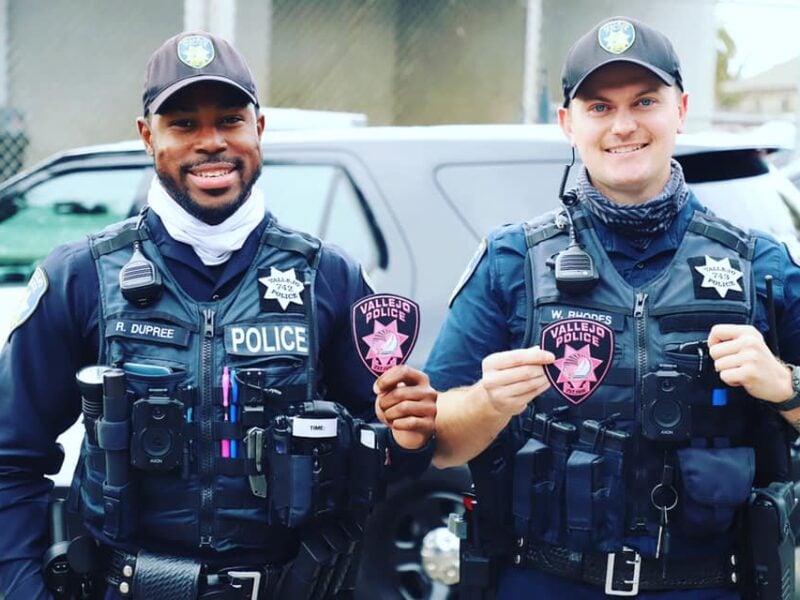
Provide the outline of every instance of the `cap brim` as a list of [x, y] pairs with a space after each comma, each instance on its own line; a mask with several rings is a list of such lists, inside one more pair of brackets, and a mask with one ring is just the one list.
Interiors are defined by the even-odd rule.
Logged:
[[639, 60], [624, 58], [614, 57], [596, 66], [585, 74], [571, 89], [568, 98], [574, 99], [580, 87], [586, 79], [598, 70], [610, 64], [620, 62], [625, 62], [638, 65], [653, 73], [667, 85], [671, 86], [675, 85], [676, 81], [675, 77], [658, 68]]
[[258, 106], [258, 100], [252, 93], [239, 84], [228, 78], [220, 76], [210, 75], [198, 75], [183, 79], [174, 83], [170, 86], [166, 88], [153, 99], [145, 109], [145, 113], [157, 113], [165, 101], [177, 92], [193, 84], [205, 81], [216, 81], [233, 87], [240, 91], [256, 106]]

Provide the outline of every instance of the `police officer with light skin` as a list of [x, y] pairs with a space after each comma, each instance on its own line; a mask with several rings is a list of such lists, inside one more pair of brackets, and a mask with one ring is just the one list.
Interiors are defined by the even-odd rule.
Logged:
[[[261, 598], [269, 597], [278, 579], [302, 553], [305, 536], [313, 535], [318, 515], [348, 511], [351, 485], [363, 483], [364, 472], [353, 479], [347, 452], [358, 442], [378, 454], [377, 465], [387, 464], [387, 478], [420, 474], [430, 462], [436, 397], [424, 374], [408, 367], [397, 368], [376, 383], [357, 355], [350, 329], [350, 304], [372, 292], [359, 267], [338, 248], [283, 226], [265, 208], [265, 199], [254, 185], [262, 166], [260, 140], [265, 125], [250, 72], [240, 54], [224, 40], [203, 32], [181, 34], [166, 41], [150, 58], [144, 89], [144, 115], [136, 124], [156, 170], [145, 213], [82, 241], [59, 246], [37, 268], [0, 360], [0, 597], [11, 600], [51, 597], [43, 584], [42, 557], [46, 549], [48, 496], [53, 484], [42, 475], [58, 472], [64, 453], [54, 440], [78, 418], [83, 403], [75, 375], [92, 363], [123, 368], [104, 377], [108, 389], [124, 375], [121, 398], [137, 402], [119, 421], [84, 410], [87, 433], [68, 505], [79, 512], [98, 545], [106, 583], [95, 588], [96, 597], [168, 597], [157, 590], [159, 565], [179, 564], [178, 579], [190, 574], [187, 597], [250, 598], [257, 572]], [[353, 423], [375, 421], [373, 385], [380, 397], [401, 405], [405, 412], [382, 448]], [[234, 424], [223, 404], [223, 398], [237, 386], [239, 415]], [[261, 451], [293, 465], [290, 472], [260, 459]], [[296, 455], [295, 445], [313, 446], [313, 457]], [[289, 405], [312, 411], [275, 416]], [[147, 582], [144, 551], [157, 577]], [[325, 447], [315, 443], [321, 432], [334, 438]], [[159, 423], [178, 414], [167, 435]], [[246, 575], [225, 575], [230, 566], [238, 566]], [[250, 439], [265, 440], [251, 455]], [[111, 461], [124, 476], [108, 470]]]
[[[575, 189], [565, 195], [562, 209], [524, 224], [501, 227], [484, 240], [461, 280], [425, 369], [439, 393], [434, 464], [440, 468], [469, 463], [477, 494], [482, 547], [495, 557], [497, 598], [591, 598], [625, 594], [643, 597], [739, 598], [735, 583], [736, 519], [753, 486], [788, 478], [788, 443], [800, 426], [800, 370], [787, 363], [800, 360], [800, 270], [783, 246], [764, 233], [744, 232], [709, 214], [685, 184], [681, 166], [670, 158], [686, 118], [688, 104], [677, 56], [665, 35], [631, 18], [617, 17], [602, 21], [571, 47], [562, 73], [564, 104], [558, 111], [558, 123], [585, 166]], [[570, 286], [568, 267], [556, 265], [575, 235], [575, 251], [589, 254], [595, 272]], [[778, 331], [769, 332], [766, 275], [772, 275]], [[768, 347], [763, 335], [776, 334], [782, 362]]]

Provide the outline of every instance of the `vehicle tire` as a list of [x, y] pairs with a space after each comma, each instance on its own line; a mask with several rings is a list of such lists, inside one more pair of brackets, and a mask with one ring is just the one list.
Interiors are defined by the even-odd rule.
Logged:
[[[368, 521], [362, 551], [356, 598], [362, 600], [379, 598], [383, 600], [451, 600], [457, 598], [458, 548], [455, 538], [446, 531], [449, 514], [453, 512], [463, 513], [462, 493], [469, 489], [469, 478], [466, 468], [437, 471], [432, 469], [421, 479], [391, 490], [386, 500], [376, 510]], [[433, 560], [422, 561], [423, 546], [429, 556], [435, 555]], [[431, 576], [431, 570], [439, 569], [440, 575]], [[457, 579], [450, 585], [442, 580], [452, 581], [453, 576]]]

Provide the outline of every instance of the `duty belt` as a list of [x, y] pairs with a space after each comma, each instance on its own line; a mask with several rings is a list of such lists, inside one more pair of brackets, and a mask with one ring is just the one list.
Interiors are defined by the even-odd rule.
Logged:
[[731, 555], [704, 558], [687, 561], [680, 561], [665, 559], [644, 558], [631, 548], [625, 547], [619, 552], [606, 554], [577, 552], [564, 548], [537, 542], [524, 552], [514, 556], [514, 563], [549, 574], [580, 581], [604, 588], [606, 595], [625, 596], [635, 596], [641, 590], [670, 590], [731, 587], [735, 585], [735, 557]]
[[278, 565], [268, 565], [226, 568], [211, 572], [201, 563], [191, 559], [140, 552], [136, 555], [114, 549], [112, 553], [106, 580], [123, 597], [132, 598], [135, 592], [137, 598], [195, 598], [199, 600], [263, 600], [270, 597], [280, 578], [282, 567]]

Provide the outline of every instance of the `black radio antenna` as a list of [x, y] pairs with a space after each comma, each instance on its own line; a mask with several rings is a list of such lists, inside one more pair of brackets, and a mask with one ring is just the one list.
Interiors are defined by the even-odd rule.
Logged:
[[777, 357], [779, 357], [779, 352], [777, 330], [777, 324], [773, 286], [773, 279], [772, 275], [766, 275], [764, 279], [766, 290], [766, 299], [769, 334], [767, 344], [771, 352]]

